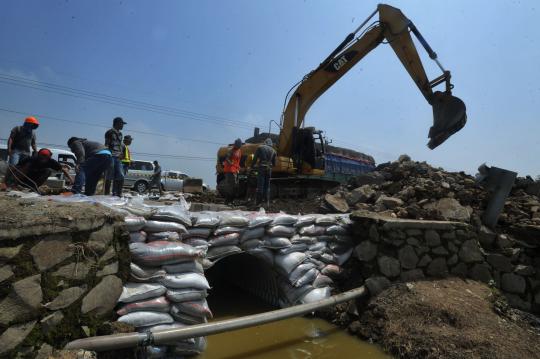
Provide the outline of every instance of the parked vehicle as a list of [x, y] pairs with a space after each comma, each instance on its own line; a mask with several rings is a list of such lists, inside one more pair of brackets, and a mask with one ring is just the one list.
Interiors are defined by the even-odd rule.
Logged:
[[133, 160], [130, 165], [128, 172], [124, 179], [124, 187], [126, 187], [134, 190], [141, 194], [146, 192], [150, 189], [150, 184], [154, 169], [154, 165], [151, 161], [147, 161]]

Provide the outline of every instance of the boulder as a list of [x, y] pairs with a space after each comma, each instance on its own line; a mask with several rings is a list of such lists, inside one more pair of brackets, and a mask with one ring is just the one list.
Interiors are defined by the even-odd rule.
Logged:
[[466, 276], [468, 272], [466, 263], [460, 262], [450, 270], [450, 273], [456, 276], [462, 277], [466, 277]]
[[32, 310], [36, 310], [40, 308], [43, 297], [41, 286], [41, 276], [42, 275], [38, 274], [33, 276], [28, 277], [13, 283], [12, 288], [12, 293], [9, 295], [12, 295]]
[[381, 204], [387, 209], [393, 209], [397, 207], [400, 207], [404, 205], [404, 203], [401, 199], [393, 197], [389, 197], [384, 195], [382, 195], [376, 200], [375, 204], [377, 205], [381, 205]]
[[481, 262], [483, 261], [483, 255], [476, 241], [474, 240], [466, 240], [462, 245], [459, 251], [459, 256], [461, 260], [466, 263], [470, 263]]
[[86, 291], [86, 285], [81, 287], [73, 287], [66, 289], [59, 293], [57, 297], [53, 301], [46, 304], [45, 305], [46, 308], [52, 310], [56, 310], [65, 308], [69, 306], [79, 299]]
[[355, 253], [357, 257], [360, 261], [367, 262], [372, 260], [376, 257], [377, 253], [377, 244], [374, 243], [368, 240], [365, 240], [355, 247]]
[[47, 237], [31, 248], [30, 253], [32, 256], [36, 265], [40, 271], [44, 271], [52, 267], [73, 255], [71, 239], [70, 235], [56, 235]]
[[349, 207], [346, 200], [338, 195], [326, 194], [324, 198], [329, 207], [333, 210], [339, 213], [346, 213], [349, 211]]
[[102, 277], [104, 276], [118, 273], [119, 268], [119, 264], [117, 260], [116, 262], [114, 262], [105, 266], [102, 270], [98, 271], [96, 274], [97, 277]]
[[495, 242], [496, 236], [496, 234], [491, 230], [485, 226], [482, 225], [478, 233], [478, 239], [480, 243], [483, 247], [488, 249], [493, 247]]
[[401, 267], [405, 269], [415, 269], [419, 259], [418, 258], [413, 247], [409, 245], [406, 245], [398, 251], [398, 257], [401, 264]]
[[104, 225], [101, 229], [90, 234], [89, 239], [86, 245], [90, 250], [98, 254], [103, 254], [109, 246], [114, 237], [114, 227], [109, 225]]
[[533, 276], [536, 272], [536, 271], [533, 266], [523, 265], [520, 264], [519, 266], [518, 264], [514, 270], [514, 273], [519, 275], [526, 276]]
[[426, 255], [422, 256], [422, 257], [418, 263], [417, 266], [420, 267], [424, 267], [431, 263], [432, 259], [427, 253]]
[[487, 284], [488, 283], [493, 279], [491, 275], [490, 269], [488, 265], [484, 263], [478, 263], [473, 266], [470, 271], [469, 275], [471, 279], [482, 282]]
[[452, 221], [469, 222], [473, 210], [469, 207], [465, 207], [460, 204], [459, 201], [453, 198], [443, 198], [435, 202], [425, 205], [425, 209], [431, 210], [435, 210], [440, 216], [446, 220]]
[[406, 282], [415, 281], [420, 280], [425, 278], [423, 271], [420, 269], [412, 269], [414, 270], [402, 271], [400, 277], [401, 281]]
[[52, 273], [54, 277], [55, 276], [60, 277], [67, 279], [74, 280], [81, 280], [86, 278], [92, 266], [95, 265], [95, 261], [88, 260], [84, 262], [73, 262], [61, 267], [56, 271]]
[[424, 237], [426, 244], [430, 247], [435, 247], [440, 245], [441, 243], [440, 236], [435, 230], [429, 229], [425, 231]]
[[23, 246], [21, 243], [20, 245], [12, 247], [4, 247], [0, 248], [0, 262], [4, 261], [8, 261], [12, 259], [18, 255]]
[[47, 344], [48, 343], [43, 343], [39, 350], [38, 351], [35, 358], [33, 359], [49, 359], [49, 357], [53, 355], [53, 347]]
[[51, 314], [43, 318], [40, 322], [42, 330], [45, 335], [47, 335], [56, 328], [57, 325], [60, 324], [64, 317], [63, 313], [60, 311], [56, 311]]
[[445, 259], [441, 257], [438, 257], [431, 261], [426, 270], [427, 275], [440, 278], [448, 276], [448, 269], [447, 264]]
[[346, 200], [349, 206], [353, 206], [358, 203], [364, 203], [372, 200], [376, 193], [376, 191], [372, 189], [370, 185], [365, 185], [355, 189], [351, 191], [346, 194]]
[[513, 266], [511, 262], [511, 258], [505, 256], [501, 254], [488, 254], [486, 257], [487, 262], [495, 269], [502, 272], [512, 272], [513, 268]]
[[371, 295], [371, 296], [375, 296], [391, 285], [391, 282], [385, 277], [377, 276], [379, 277], [371, 277], [367, 279], [366, 278], [365, 285], [368, 289]]
[[400, 264], [398, 260], [394, 258], [386, 256], [380, 256], [377, 261], [379, 270], [383, 275], [387, 277], [392, 278], [399, 276], [400, 272]]
[[119, 278], [113, 275], [110, 275], [103, 278], [100, 283], [93, 288], [83, 299], [81, 308], [81, 312], [84, 314], [90, 313], [100, 317], [104, 317], [112, 314], [112, 311], [116, 304], [122, 292], [123, 287], [122, 282]]
[[1, 283], [12, 278], [14, 274], [10, 265], [5, 265], [1, 267], [0, 268], [0, 283]]
[[526, 287], [526, 281], [524, 277], [511, 273], [504, 273], [501, 278], [501, 288], [505, 291], [510, 293], [521, 294], [525, 293]]
[[23, 342], [33, 329], [37, 321], [32, 321], [27, 323], [16, 325], [9, 327], [0, 337], [0, 356], [5, 355], [14, 349]]

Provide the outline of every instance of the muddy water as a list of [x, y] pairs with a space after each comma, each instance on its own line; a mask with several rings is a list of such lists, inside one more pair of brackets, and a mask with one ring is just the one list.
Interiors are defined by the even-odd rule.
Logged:
[[[264, 325], [207, 337], [208, 343], [208, 349], [198, 359], [245, 359], [249, 358], [258, 359], [300, 359], [351, 358], [376, 359], [389, 358], [377, 347], [362, 341], [348, 334], [343, 330], [323, 320], [316, 318], [299, 317]], [[214, 320], [228, 319], [275, 309], [256, 298], [231, 286], [225, 287], [213, 287], [208, 299], [215, 316]]]

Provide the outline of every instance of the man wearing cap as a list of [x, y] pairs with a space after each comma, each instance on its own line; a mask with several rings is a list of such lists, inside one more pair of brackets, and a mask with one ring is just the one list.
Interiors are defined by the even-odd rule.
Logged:
[[257, 195], [256, 204], [258, 205], [265, 201], [267, 205], [269, 205], [270, 195], [270, 181], [272, 168], [276, 163], [276, 152], [273, 147], [273, 143], [271, 138], [267, 138], [263, 145], [259, 146], [255, 152], [251, 165], [251, 169], [257, 167], [258, 174], [257, 179]]
[[112, 157], [112, 164], [106, 176], [105, 187], [105, 193], [106, 195], [110, 194], [111, 183], [112, 181], [112, 195], [115, 196], [121, 197], [124, 177], [123, 168], [120, 158], [122, 157], [122, 148], [123, 136], [121, 131], [126, 123], [120, 116], [113, 119], [113, 127], [105, 133], [105, 146], [110, 150]]
[[25, 157], [29, 157], [37, 151], [36, 144], [36, 136], [34, 130], [38, 128], [39, 124], [38, 120], [34, 117], [27, 117], [22, 126], [17, 126], [12, 129], [8, 142], [8, 148], [7, 148], [9, 159], [9, 165], [17, 165], [20, 160]]
[[111, 165], [111, 151], [106, 147], [100, 143], [93, 141], [89, 141], [84, 138], [71, 137], [68, 141], [68, 146], [75, 155], [77, 160], [77, 175], [72, 190], [73, 193], [81, 193], [83, 185], [85, 189], [84, 195], [90, 196], [94, 195], [96, 190], [97, 184], [100, 178]]
[[73, 183], [73, 180], [68, 171], [67, 167], [63, 166], [58, 162], [52, 158], [52, 152], [46, 148], [42, 148], [37, 152], [37, 156], [20, 158], [21, 159], [16, 166], [10, 166], [5, 178], [6, 186], [11, 187], [19, 186], [39, 192], [39, 187], [43, 185], [51, 174], [52, 170], [57, 171], [62, 171], [68, 183]]
[[238, 187], [238, 176], [240, 169], [240, 163], [242, 154], [241, 151], [242, 142], [240, 138], [235, 140], [235, 141], [232, 147], [227, 154], [223, 163], [224, 182], [226, 187], [224, 192], [225, 196], [225, 203], [227, 204], [232, 203], [234, 199], [237, 195]]

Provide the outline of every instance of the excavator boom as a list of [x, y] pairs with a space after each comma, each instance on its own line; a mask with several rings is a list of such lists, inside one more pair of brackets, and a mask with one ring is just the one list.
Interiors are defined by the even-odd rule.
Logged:
[[[302, 127], [306, 113], [316, 100], [365, 56], [385, 40], [388, 42], [415, 83], [428, 103], [433, 107], [434, 120], [428, 136], [430, 139], [428, 145], [431, 150], [441, 144], [453, 134], [460, 130], [466, 124], [466, 115], [465, 104], [459, 98], [452, 96], [451, 91], [453, 87], [450, 82], [450, 72], [445, 70], [437, 59], [437, 55], [430, 47], [412, 22], [404, 16], [400, 10], [382, 3], [373, 14], [354, 32], [348, 35], [346, 39], [313, 71], [305, 76], [292, 95], [283, 113], [278, 153], [283, 156], [290, 156], [293, 148], [294, 129]], [[415, 46], [411, 38], [410, 31], [415, 35], [433, 60], [435, 60], [444, 73], [433, 81], [429, 81]], [[357, 38], [356, 34], [378, 11], [380, 19], [370, 26]], [[445, 82], [445, 92], [438, 91], [433, 92], [432, 88]]]

